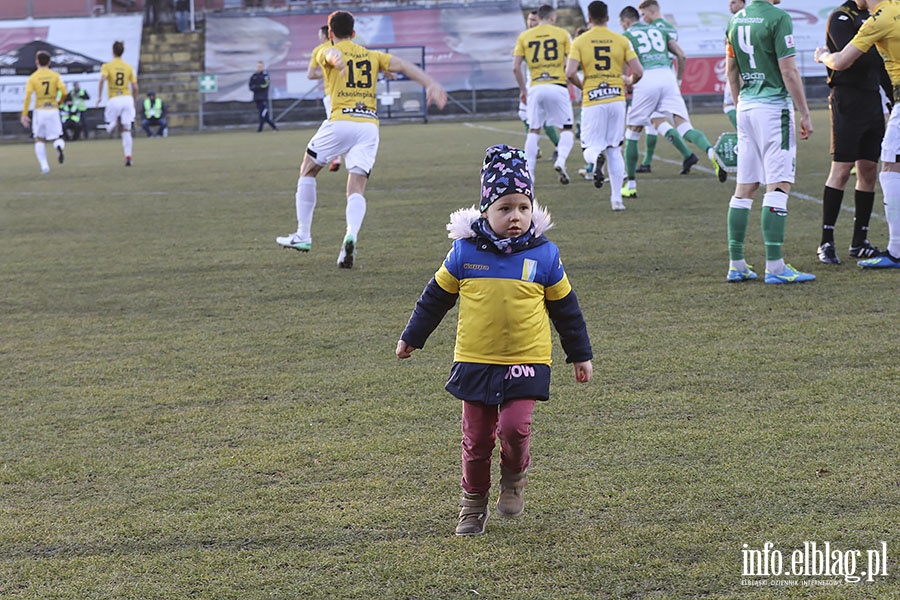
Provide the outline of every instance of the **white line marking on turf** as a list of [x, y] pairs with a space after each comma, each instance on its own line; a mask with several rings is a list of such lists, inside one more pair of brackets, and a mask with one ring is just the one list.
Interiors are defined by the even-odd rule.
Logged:
[[[799, 192], [795, 189], [788, 195], [799, 199], [815, 203], [821, 206], [823, 203], [822, 199]], [[714, 174], [713, 169], [700, 165], [695, 165], [691, 170], [698, 170], [705, 173]], [[655, 157], [653, 160], [675, 165], [682, 165], [677, 161], [669, 159]], [[878, 212], [876, 206], [876, 210], [873, 210], [871, 217], [882, 221], [886, 221], [886, 217]], [[842, 202], [841, 210], [852, 214], [856, 209]], [[733, 173], [728, 175], [733, 177]]]
[[[515, 133], [515, 131], [469, 122], [463, 123], [467, 127], [500, 133]], [[821, 206], [823, 203], [821, 199], [793, 190], [789, 196], [806, 201], [815, 203]], [[691, 169], [696, 170], [709, 174], [714, 174], [714, 170], [710, 168], [700, 165], [696, 165]], [[653, 160], [675, 165], [681, 165], [679, 161], [657, 157]], [[882, 221], [886, 220], [883, 214], [879, 214], [877, 210], [873, 210], [872, 218], [878, 219]], [[845, 212], [853, 213], [855, 208], [842, 203], [841, 210]]]
[[465, 122], [464, 125], [468, 127], [489, 131], [501, 133], [515, 133], [515, 130], [509, 129], [502, 129], [469, 122]]

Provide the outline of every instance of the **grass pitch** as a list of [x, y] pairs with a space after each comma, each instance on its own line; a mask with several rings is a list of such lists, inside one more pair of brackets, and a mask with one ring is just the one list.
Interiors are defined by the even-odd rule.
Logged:
[[[320, 174], [311, 254], [279, 249], [273, 238], [293, 231], [297, 166], [313, 129], [135, 138], [134, 167], [125, 168], [118, 139], [69, 143], [66, 162], [41, 177], [30, 144], [0, 146], [3, 182], [0, 204], [0, 592], [2, 598], [441, 598], [551, 599], [737, 597], [900, 598], [897, 526], [900, 522], [898, 274], [819, 265], [820, 195], [829, 167], [827, 114], [817, 112], [813, 139], [801, 143], [785, 248], [788, 261], [819, 279], [804, 285], [728, 284], [725, 214], [734, 183], [718, 184], [705, 160], [686, 177], [674, 150], [661, 140], [652, 174], [639, 177], [639, 195], [622, 214], [609, 211], [609, 192], [577, 178], [578, 152], [569, 159], [572, 185], [560, 186], [547, 159], [538, 166], [537, 198], [554, 214], [552, 231], [584, 311], [595, 350], [593, 383], [577, 385], [556, 343], [552, 400], [536, 407], [526, 513], [516, 521], [491, 517], [485, 537], [453, 537], [459, 487], [459, 404], [442, 389], [452, 358], [455, 310], [412, 360], [397, 362], [393, 348], [419, 293], [450, 247], [444, 228], [450, 211], [477, 203], [483, 149], [493, 143], [523, 144], [522, 125], [511, 120], [385, 126], [354, 270], [339, 270], [335, 263], [343, 234], [345, 172]], [[886, 541], [888, 575], [849, 584], [844, 576], [744, 576], [746, 554], [771, 542], [789, 568], [793, 551], [828, 541], [845, 558], [879, 548]], [[758, 195], [747, 241], [748, 261], [764, 271]], [[850, 239], [853, 212], [843, 212], [835, 235], [842, 259]], [[878, 193], [870, 238], [878, 246], [888, 238]], [[728, 122], [718, 113], [695, 118], [712, 141]]]

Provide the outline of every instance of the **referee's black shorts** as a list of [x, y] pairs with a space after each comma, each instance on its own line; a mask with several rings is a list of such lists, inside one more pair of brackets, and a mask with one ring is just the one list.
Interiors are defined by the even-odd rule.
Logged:
[[832, 89], [829, 99], [832, 126], [831, 147], [832, 161], [837, 162], [854, 162], [858, 160], [868, 160], [874, 162], [879, 160], [881, 144], [885, 131], [885, 117], [880, 95], [878, 91], [865, 91], [843, 86], [836, 86]]

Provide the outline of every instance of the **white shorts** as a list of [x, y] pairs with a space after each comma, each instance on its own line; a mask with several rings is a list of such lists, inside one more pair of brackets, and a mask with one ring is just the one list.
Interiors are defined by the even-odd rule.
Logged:
[[325, 118], [326, 122], [330, 118], [331, 112], [331, 100], [330, 95], [324, 95], [323, 98], [323, 103], [325, 110], [325, 114], [326, 114]]
[[884, 137], [882, 142], [880, 160], [884, 163], [895, 163], [900, 162], [900, 104], [895, 104], [891, 112], [890, 117], [887, 123]]
[[40, 139], [53, 141], [63, 136], [63, 130], [59, 110], [47, 108], [49, 109], [35, 109], [32, 113], [32, 132], [35, 139]]
[[768, 184], [783, 182], [793, 183], [795, 179], [796, 163], [796, 135], [793, 106], [755, 104], [749, 107], [739, 104], [737, 112], [737, 171], [736, 180], [738, 184], [749, 184], [753, 183]]
[[646, 70], [642, 78], [634, 86], [631, 106], [627, 118], [627, 124], [631, 126], [646, 126], [650, 124], [650, 118], [667, 114], [676, 115], [688, 120], [688, 114], [685, 102], [678, 87], [677, 80], [674, 72], [667, 68]]
[[344, 154], [344, 164], [350, 173], [369, 175], [374, 165], [379, 144], [379, 128], [376, 123], [347, 121], [324, 121], [307, 146], [307, 153], [316, 165], [323, 166], [329, 164], [331, 160]]
[[572, 126], [574, 122], [574, 116], [572, 108], [572, 104], [567, 87], [553, 84], [539, 84], [531, 87], [528, 92], [527, 113], [527, 122], [530, 129], [540, 129], [545, 124], [559, 127]]
[[518, 118], [527, 124], [527, 105], [520, 102], [518, 106]]
[[592, 147], [600, 151], [610, 147], [619, 147], [624, 140], [626, 104], [623, 100], [582, 107], [581, 138], [581, 145], [582, 149]]
[[104, 115], [107, 129], [110, 133], [115, 127], [117, 121], [121, 121], [122, 126], [124, 130], [130, 130], [135, 118], [136, 110], [135, 112], [134, 98], [130, 95], [118, 96], [109, 99], [105, 108]]

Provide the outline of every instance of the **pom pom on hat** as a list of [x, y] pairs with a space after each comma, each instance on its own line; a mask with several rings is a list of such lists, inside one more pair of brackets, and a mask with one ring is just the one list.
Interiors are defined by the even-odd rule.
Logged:
[[479, 209], [483, 212], [489, 208], [494, 202], [503, 196], [515, 193], [525, 194], [533, 203], [534, 199], [533, 183], [528, 170], [524, 151], [504, 144], [499, 144], [487, 148], [483, 166], [481, 171], [482, 191]]

